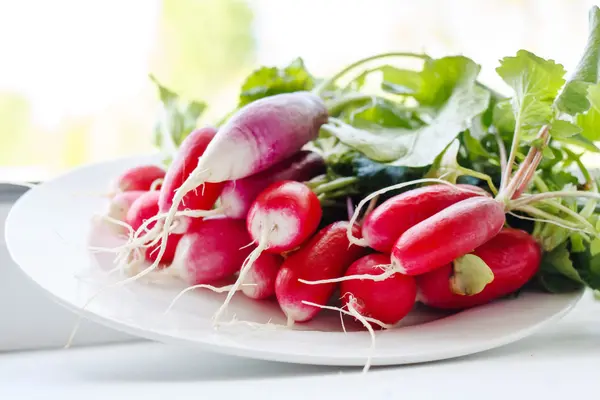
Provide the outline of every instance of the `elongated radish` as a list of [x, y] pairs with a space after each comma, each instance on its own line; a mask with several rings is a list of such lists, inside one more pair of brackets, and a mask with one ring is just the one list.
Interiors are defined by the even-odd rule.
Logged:
[[220, 198], [221, 206], [225, 215], [234, 218], [245, 218], [251, 205], [258, 195], [271, 184], [275, 182], [287, 180], [292, 180], [301, 182], [309, 180], [315, 176], [324, 173], [325, 169], [325, 164], [323, 158], [315, 152], [302, 150], [291, 157], [259, 173], [239, 180], [227, 182], [224, 187]]
[[[215, 136], [218, 131], [212, 127], [205, 127], [194, 131], [184, 139], [178, 151], [177, 156], [170, 167], [164, 179], [160, 193], [159, 204], [159, 211], [162, 213], [168, 212], [173, 204], [173, 200], [175, 193], [196, 168], [200, 159]], [[223, 183], [205, 183], [203, 186], [189, 192], [184, 195], [177, 207], [178, 210], [188, 209], [195, 210], [210, 210], [213, 206], [221, 193], [223, 187]], [[194, 224], [202, 219], [193, 219]], [[190, 224], [192, 220], [189, 220], [185, 223]]]
[[[132, 204], [127, 214], [126, 221], [134, 231], [138, 231], [145, 221], [155, 216], [159, 211], [159, 207], [158, 203], [160, 194], [158, 191], [148, 191], [137, 198]], [[151, 263], [156, 262], [162, 265], [171, 263], [175, 255], [176, 248], [182, 235], [171, 233], [168, 237], [166, 249], [159, 260], [158, 257], [158, 249], [159, 243], [147, 247], [144, 252], [145, 258]], [[151, 222], [146, 227], [151, 230], [157, 222]]]
[[486, 242], [500, 232], [505, 222], [504, 205], [491, 198], [482, 196], [467, 199], [454, 204], [408, 229], [397, 240], [392, 250], [392, 269], [407, 275], [419, 275], [433, 270], [451, 262], [458, 257], [468, 253]]
[[484, 304], [512, 293], [518, 290], [532, 278], [538, 270], [541, 262], [541, 248], [531, 235], [524, 231], [505, 227], [499, 234], [473, 251], [473, 254], [481, 258], [493, 272], [493, 280], [484, 287], [479, 293], [471, 295], [457, 294], [452, 283], [452, 279], [455, 274], [455, 268], [453, 264], [449, 264], [416, 278], [419, 289], [419, 301], [429, 306], [444, 309], [464, 309]]
[[396, 240], [408, 229], [449, 206], [465, 199], [480, 195], [488, 195], [484, 190], [472, 185], [461, 184], [454, 186], [439, 184], [435, 184], [411, 190], [390, 198], [377, 207], [365, 217], [362, 230], [364, 244], [380, 252], [390, 253]]
[[132, 205], [139, 197], [143, 195], [147, 191], [126, 191], [116, 193], [110, 200], [106, 216], [112, 230], [116, 233], [120, 234], [127, 233], [127, 230], [124, 225], [119, 225], [114, 222], [127, 222], [127, 214]]
[[252, 267], [257, 258], [265, 251], [271, 253], [279, 253], [295, 249], [305, 241], [316, 231], [322, 216], [322, 210], [317, 196], [304, 184], [296, 181], [283, 181], [274, 183], [261, 192], [252, 205], [248, 213], [247, 222], [247, 229], [257, 247], [249, 255], [240, 272], [239, 278], [234, 285], [234, 290], [229, 293], [223, 305], [216, 313], [214, 318], [216, 322], [226, 308], [234, 293], [239, 287]]
[[207, 218], [191, 232], [184, 235], [179, 242], [171, 267], [174, 273], [181, 277], [185, 282], [191, 285], [210, 283], [229, 277], [239, 271], [244, 261], [252, 249], [247, 246], [251, 241], [243, 220], [238, 220], [229, 218], [220, 217], [216, 218]]
[[157, 181], [164, 178], [166, 173], [162, 167], [149, 164], [151, 165], [140, 165], [127, 170], [120, 176], [116, 180], [113, 185], [115, 192], [138, 191], [148, 191], [153, 189], [153, 185]]
[[[267, 97], [248, 104], [235, 113], [209, 143], [194, 169], [180, 186], [167, 204], [172, 204], [166, 214], [161, 234], [161, 246], [158, 257], [165, 251], [166, 240], [177, 211], [185, 195], [203, 185], [241, 179], [260, 172], [298, 152], [306, 143], [317, 137], [320, 127], [328, 118], [326, 107], [320, 97], [308, 92], [296, 92]], [[156, 262], [147, 269], [131, 279], [138, 279], [156, 267]], [[176, 161], [180, 166], [186, 162], [186, 157], [180, 154]], [[163, 188], [168, 184], [166, 178]]]
[[[275, 287], [276, 297], [281, 308], [290, 321], [305, 322], [315, 317], [321, 308], [303, 303], [304, 301], [322, 305], [326, 305], [337, 286], [335, 283], [316, 285], [309, 285], [299, 282], [299, 279], [313, 280], [328, 279], [341, 277], [349, 266], [368, 251], [366, 248], [350, 244], [346, 234], [348, 222], [340, 221], [324, 227], [298, 250], [290, 254], [283, 264], [277, 276]], [[351, 229], [354, 235], [360, 238], [360, 228], [356, 225]]]
[[[410, 276], [395, 273], [382, 281], [364, 280], [350, 280], [341, 282], [340, 291], [342, 302], [347, 309], [351, 303], [360, 315], [372, 318], [391, 325], [395, 324], [407, 315], [415, 304], [417, 289], [415, 278]], [[382, 273], [381, 265], [389, 265], [391, 256], [384, 254], [370, 254], [355, 261], [346, 271], [345, 275], [375, 274]]]
[[258, 300], [269, 298], [275, 294], [275, 281], [280, 268], [284, 260], [282, 256], [275, 254], [263, 253], [256, 260], [248, 272], [241, 288], [242, 292], [248, 297]]

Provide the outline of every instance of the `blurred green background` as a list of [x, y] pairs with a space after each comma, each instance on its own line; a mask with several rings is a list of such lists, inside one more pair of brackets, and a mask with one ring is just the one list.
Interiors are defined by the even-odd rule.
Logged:
[[158, 105], [157, 93], [147, 76], [151, 72], [165, 85], [186, 98], [208, 101], [209, 108], [201, 123], [215, 121], [235, 105], [240, 85], [246, 75], [260, 65], [284, 65], [297, 56], [303, 57], [309, 69], [317, 75], [329, 74], [355, 59], [381, 51], [427, 51], [434, 55], [464, 53], [483, 65], [482, 77], [493, 85], [501, 84], [493, 72], [498, 59], [523, 47], [572, 67], [587, 36], [587, 10], [595, 2], [584, 0], [493, 0], [484, 2], [472, 0], [425, 0], [418, 2], [406, 0], [304, 0], [168, 0], [126, 1], [25, 0], [0, 2], [0, 180], [45, 179], [80, 164], [153, 151], [152, 132]]

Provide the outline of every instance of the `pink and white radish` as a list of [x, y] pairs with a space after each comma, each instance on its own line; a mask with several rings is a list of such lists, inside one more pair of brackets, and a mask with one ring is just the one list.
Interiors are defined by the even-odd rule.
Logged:
[[275, 294], [275, 283], [277, 275], [284, 261], [283, 257], [277, 254], [266, 253], [262, 253], [253, 264], [249, 270], [244, 280], [241, 290], [247, 297], [257, 300], [267, 299], [271, 297]]
[[[416, 301], [417, 287], [414, 277], [395, 273], [382, 281], [364, 280], [352, 280], [342, 281], [340, 285], [341, 300], [343, 304], [342, 308], [353, 309], [362, 316], [371, 318], [388, 325], [395, 325], [410, 312]], [[361, 258], [353, 263], [346, 272], [345, 276], [368, 274], [382, 274], [381, 265], [387, 265], [391, 262], [389, 255], [381, 254], [371, 254]]]
[[[137, 198], [132, 204], [126, 216], [126, 222], [131, 226], [134, 231], [138, 231], [145, 223], [157, 215], [159, 211], [159, 197], [160, 195], [158, 191], [148, 191]], [[159, 260], [157, 256], [159, 243], [153, 244], [149, 244], [144, 251], [144, 256], [146, 260], [152, 263], [156, 262], [160, 265], [169, 265], [173, 260], [178, 243], [181, 238], [181, 234], [174, 234], [172, 233], [168, 236], [166, 249]], [[157, 222], [153, 221], [146, 225], [146, 229], [151, 230]]]
[[307, 186], [302, 183], [294, 181], [284, 181], [274, 183], [261, 192], [252, 205], [248, 213], [247, 222], [247, 229], [257, 247], [249, 255], [242, 268], [238, 279], [222, 306], [215, 315], [216, 322], [227, 306], [233, 294], [245, 280], [246, 275], [260, 255], [265, 252], [277, 254], [295, 249], [310, 237], [316, 230], [321, 219], [322, 211], [319, 199]]
[[174, 273], [183, 279], [188, 285], [206, 284], [230, 277], [239, 271], [242, 265], [252, 250], [248, 245], [251, 241], [250, 236], [246, 230], [245, 221], [222, 217], [206, 219], [191, 232], [184, 235], [179, 242], [171, 267]]
[[[170, 187], [166, 177], [162, 187], [178, 188], [175, 192], [168, 191], [168, 196], [163, 203], [169, 206], [162, 229], [160, 253], [165, 251], [166, 240], [177, 211], [186, 195], [204, 185], [241, 179], [260, 172], [294, 155], [308, 142], [316, 138], [321, 126], [328, 118], [327, 110], [322, 100], [317, 96], [308, 92], [297, 92], [276, 95], [261, 99], [244, 106], [223, 125], [208, 145], [190, 175], [178, 186], [174, 184]], [[180, 166], [192, 161], [181, 152], [173, 163]], [[138, 275], [150, 272], [156, 265], [154, 264]]]
[[[312, 280], [330, 279], [341, 277], [349, 266], [368, 251], [366, 248], [350, 244], [346, 234], [348, 222], [338, 221], [322, 229], [308, 241], [298, 250], [290, 254], [284, 262], [277, 276], [275, 290], [278, 303], [290, 322], [307, 322], [316, 316], [321, 308], [306, 303], [312, 303], [320, 305], [326, 305], [337, 286], [334, 282], [318, 285], [310, 285], [300, 282], [299, 279]], [[360, 236], [360, 228], [356, 225], [351, 229], [356, 236]]]
[[226, 183], [221, 194], [220, 201], [224, 214], [233, 218], [245, 218], [251, 205], [259, 194], [261, 192], [271, 184], [279, 181], [290, 180], [302, 182], [307, 181], [316, 176], [325, 172], [325, 164], [323, 158], [315, 152], [302, 150], [291, 157], [274, 165], [263, 171], [239, 180], [231, 181]]
[[166, 172], [162, 167], [150, 164], [148, 165], [142, 165], [131, 168], [126, 171], [120, 176], [116, 180], [113, 185], [113, 190], [115, 193], [131, 191], [149, 191], [155, 188], [160, 180], [164, 179]]
[[133, 203], [141, 196], [148, 192], [144, 191], [125, 191], [116, 193], [110, 200], [107, 213], [101, 218], [110, 223], [110, 226], [113, 231], [118, 234], [125, 234], [129, 232], [133, 233], [134, 231], [130, 225], [126, 223], [127, 218], [127, 214]]

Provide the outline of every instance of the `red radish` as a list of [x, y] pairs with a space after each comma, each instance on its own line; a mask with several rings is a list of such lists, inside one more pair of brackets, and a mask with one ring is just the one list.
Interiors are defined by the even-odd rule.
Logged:
[[[175, 192], [183, 183], [197, 166], [200, 159], [209, 144], [213, 139], [218, 131], [212, 127], [205, 127], [194, 131], [184, 139], [178, 151], [177, 156], [170, 167], [164, 179], [160, 193], [159, 204], [159, 209], [160, 213], [165, 213], [171, 208]], [[195, 210], [210, 210], [213, 206], [221, 193], [223, 184], [219, 183], [205, 183], [203, 186], [189, 192], [184, 196], [178, 206], [178, 210], [188, 209]], [[202, 219], [193, 219], [198, 223]], [[193, 221], [187, 221], [188, 224]]]
[[411, 190], [388, 199], [366, 216], [363, 225], [362, 232], [364, 244], [380, 252], [390, 253], [396, 240], [408, 229], [451, 205], [468, 198], [480, 195], [487, 195], [486, 191], [476, 186], [464, 184], [453, 186], [441, 184], [435, 184]]
[[[139, 197], [143, 195], [147, 191], [127, 191], [116, 193], [110, 200], [107, 215], [109, 222], [116, 222], [114, 221], [126, 222], [127, 213], [132, 205]], [[117, 233], [126, 233], [125, 226], [119, 225], [115, 223], [111, 223], [111, 228]]]
[[275, 281], [279, 270], [284, 260], [280, 255], [266, 253], [262, 253], [254, 263], [252, 267], [248, 272], [244, 281], [244, 284], [241, 289], [244, 294], [250, 298], [259, 300], [268, 298], [274, 295], [275, 291]]
[[137, 191], [147, 191], [151, 190], [156, 181], [165, 178], [165, 171], [162, 167], [155, 165], [140, 165], [127, 170], [117, 179], [114, 185], [116, 192]]
[[191, 285], [209, 283], [232, 276], [237, 272], [252, 249], [247, 246], [251, 241], [246, 229], [244, 221], [220, 217], [218, 218], [207, 218], [191, 232], [184, 235], [179, 242], [171, 268], [187, 283]]
[[[141, 195], [132, 204], [127, 214], [126, 221], [132, 228], [135, 231], [139, 230], [142, 225], [148, 220], [157, 215], [159, 211], [159, 207], [158, 203], [160, 195], [158, 191], [148, 191]], [[158, 243], [150, 246], [145, 250], [145, 257], [149, 262], [156, 263], [169, 264], [173, 260], [178, 243], [182, 235], [174, 234], [170, 234], [167, 241], [166, 250], [159, 260], [158, 257]], [[157, 222], [151, 222], [147, 225], [147, 229], [152, 229]]]
[[541, 249], [537, 242], [525, 231], [509, 228], [505, 228], [496, 236], [476, 249], [473, 254], [479, 257], [486, 263], [493, 273], [494, 277], [492, 282], [487, 284], [480, 293], [469, 295], [455, 294], [451, 282], [454, 272], [453, 264], [449, 264], [416, 278], [419, 289], [419, 301], [429, 306], [444, 309], [464, 309], [484, 304], [514, 292], [526, 284], [535, 274], [538, 270], [541, 262]]
[[269, 253], [280, 253], [295, 249], [312, 235], [316, 230], [321, 219], [322, 211], [320, 203], [316, 195], [303, 183], [292, 181], [284, 181], [274, 183], [261, 192], [252, 205], [248, 213], [247, 222], [247, 229], [256, 245], [241, 269], [239, 277], [225, 301], [214, 317], [215, 322], [226, 308], [234, 293], [238, 289], [256, 260], [264, 250]]
[[[338, 278], [342, 276], [347, 268], [356, 260], [365, 254], [368, 250], [359, 246], [351, 245], [346, 234], [348, 222], [344, 221], [338, 221], [322, 229], [298, 250], [290, 254], [283, 264], [277, 276], [275, 287], [276, 296], [281, 308], [290, 321], [305, 322], [315, 317], [320, 308], [305, 304], [304, 301], [325, 305], [329, 300], [338, 284], [331, 283], [316, 285], [309, 285], [299, 282], [299, 279], [314, 280]], [[356, 224], [352, 229], [354, 236], [360, 236], [360, 228]]]
[[[386, 324], [392, 325], [397, 323], [409, 313], [415, 303], [417, 287], [414, 277], [396, 273], [382, 281], [362, 280], [349, 280], [341, 282], [340, 287], [341, 298], [345, 308], [353, 307], [360, 315], [372, 318]], [[384, 273], [380, 266], [390, 264], [390, 255], [380, 254], [370, 254], [355, 261], [348, 269], [345, 275], [376, 274]]]
[[275, 182], [287, 180], [292, 180], [301, 182], [309, 180], [315, 176], [325, 172], [325, 164], [323, 158], [314, 152], [304, 150], [297, 153], [293, 156], [259, 173], [239, 180], [227, 182], [224, 187], [220, 199], [224, 214], [233, 218], [245, 218], [251, 205], [258, 195], [271, 184]]
[[[321, 98], [309, 92], [295, 92], [266, 97], [244, 106], [223, 125], [208, 145], [194, 169], [176, 191], [165, 204], [171, 204], [166, 215], [162, 229], [160, 253], [164, 251], [166, 238], [183, 199], [190, 192], [208, 183], [220, 183], [244, 178], [262, 171], [294, 155], [307, 143], [317, 137], [320, 127], [328, 118], [327, 110]], [[182, 151], [173, 164], [182, 165], [192, 161]], [[156, 265], [154, 264], [133, 279], [137, 279], [150, 272]], [[167, 178], [163, 186], [167, 186]]]
[[322, 211], [320, 203], [316, 195], [303, 183], [292, 181], [281, 181], [268, 186], [254, 201], [248, 213], [247, 220], [247, 228], [251, 235], [253, 240], [259, 244], [264, 243], [265, 251], [276, 253], [292, 250], [298, 246], [314, 233], [321, 219]]
[[392, 270], [408, 275], [419, 275], [433, 270], [451, 262], [458, 257], [468, 253], [486, 242], [499, 233], [505, 222], [504, 205], [490, 197], [478, 196], [461, 201], [450, 206], [410, 228], [403, 233], [396, 242], [392, 251]]

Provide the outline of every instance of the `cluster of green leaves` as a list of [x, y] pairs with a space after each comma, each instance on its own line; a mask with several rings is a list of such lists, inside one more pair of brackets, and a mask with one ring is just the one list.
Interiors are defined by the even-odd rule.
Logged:
[[[568, 78], [562, 65], [524, 50], [502, 59], [496, 71], [513, 92], [511, 96], [500, 95], [478, 81], [480, 66], [468, 57], [451, 56], [435, 59], [423, 54], [387, 53], [357, 61], [330, 78], [320, 79], [312, 75], [300, 57], [283, 67], [265, 66], [254, 71], [243, 81], [237, 105], [217, 126], [245, 105], [269, 96], [300, 91], [311, 91], [321, 96], [328, 107], [330, 118], [322, 127], [319, 137], [307, 146], [325, 157], [328, 172], [307, 183], [331, 211], [325, 213], [325, 219], [343, 218], [348, 197], [356, 201], [383, 187], [425, 177], [442, 178], [452, 182], [466, 182], [481, 186], [495, 194], [501, 185], [502, 150], [511, 150], [517, 163], [524, 159], [530, 147], [544, 145], [535, 138], [541, 127], [549, 125], [551, 137], [529, 192], [567, 190], [578, 187], [587, 190], [597, 190], [580, 158], [586, 152], [600, 153], [594, 142], [600, 139], [600, 9], [593, 7], [590, 11], [589, 41], [575, 70]], [[593, 235], [562, 228], [546, 222], [522, 223], [545, 248], [544, 262], [536, 281], [551, 291], [572, 290], [584, 284], [600, 290], [600, 240]], [[156, 129], [156, 144], [162, 147], [176, 148], [195, 126], [205, 107], [205, 103], [181, 101], [177, 95], [157, 83], [165, 110]], [[533, 205], [537, 211], [532, 217], [547, 215], [566, 222], [581, 223], [600, 233], [594, 204], [558, 201]], [[408, 69], [395, 63], [393, 58], [420, 59], [422, 66], [416, 69]], [[380, 62], [376, 67], [365, 67], [371, 62]], [[519, 220], [511, 217], [510, 224]]]

